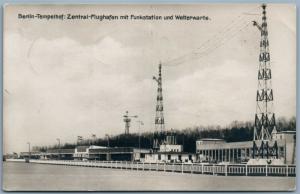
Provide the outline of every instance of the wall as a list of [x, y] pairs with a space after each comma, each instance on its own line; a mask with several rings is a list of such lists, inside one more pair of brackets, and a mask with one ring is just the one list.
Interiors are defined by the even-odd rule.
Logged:
[[158, 151], [163, 152], [182, 152], [183, 150], [183, 146], [181, 145], [172, 145], [168, 144], [164, 145], [165, 144], [161, 145], [160, 146], [160, 150]]

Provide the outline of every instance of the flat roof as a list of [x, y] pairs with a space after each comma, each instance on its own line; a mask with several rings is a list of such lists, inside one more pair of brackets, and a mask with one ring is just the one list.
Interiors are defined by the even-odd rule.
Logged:
[[156, 155], [154, 154], [168, 155], [180, 155], [184, 154], [189, 155], [195, 155], [195, 153], [183, 152], [156, 152], [152, 153], [145, 153], [147, 154]]
[[296, 134], [296, 131], [292, 131], [290, 130], [288, 131], [283, 131], [277, 132], [278, 134], [283, 133], [292, 133]]
[[197, 140], [198, 141], [226, 141], [224, 139], [210, 138], [204, 138]]
[[56, 154], [54, 153], [59, 154], [57, 153], [63, 154], [67, 153], [71, 154], [75, 152], [75, 149], [50, 149], [45, 152], [47, 153], [52, 153]]
[[[253, 146], [253, 141], [242, 141], [240, 142], [227, 142], [216, 144], [204, 144], [198, 147], [198, 150], [203, 150], [208, 149], [206, 150], [215, 149], [230, 149], [235, 148], [233, 149], [240, 148], [252, 148]], [[285, 141], [283, 140], [276, 140], [279, 147], [285, 145]], [[256, 141], [257, 145], [259, 144], [260, 140], [258, 140]], [[271, 140], [270, 142], [272, 142]]]

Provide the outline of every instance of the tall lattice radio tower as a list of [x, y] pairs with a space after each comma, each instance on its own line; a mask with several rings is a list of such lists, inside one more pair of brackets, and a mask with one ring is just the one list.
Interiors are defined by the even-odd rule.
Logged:
[[[277, 155], [277, 145], [276, 141], [272, 141], [272, 137], [272, 133], [277, 133], [276, 129], [275, 114], [273, 110], [273, 99], [272, 78], [270, 60], [269, 44], [268, 35], [267, 23], [266, 10], [266, 6], [264, 3], [262, 6], [262, 24], [260, 25], [255, 21], [253, 21], [253, 25], [257, 27], [261, 33], [260, 48], [259, 60], [258, 81], [258, 88], [256, 96], [256, 103], [257, 101], [256, 110], [254, 127], [253, 142], [253, 158], [258, 157], [262, 158]], [[269, 145], [273, 142], [273, 145]]]

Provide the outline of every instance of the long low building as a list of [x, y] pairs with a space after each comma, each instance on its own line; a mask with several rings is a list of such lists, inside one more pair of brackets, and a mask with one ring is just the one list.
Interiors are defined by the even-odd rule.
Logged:
[[93, 145], [89, 146], [78, 146], [74, 149], [50, 149], [45, 152], [32, 151], [32, 152], [20, 152], [20, 158], [29, 158], [29, 154], [31, 159], [43, 159], [48, 160], [46, 159], [63, 160], [104, 160], [111, 161], [109, 160], [118, 161], [145, 161], [145, 154], [150, 153], [150, 149], [141, 149], [130, 147], [110, 147], [96, 146]]
[[75, 149], [49, 149], [51, 150], [47, 150], [46, 153], [42, 153], [41, 156], [41, 158], [44, 157], [44, 159], [56, 159], [69, 160], [73, 160], [74, 150]]
[[31, 159], [54, 159], [69, 160], [73, 160], [74, 150], [75, 149], [50, 149], [45, 152], [31, 151], [30, 153], [28, 152], [21, 152], [20, 154], [20, 158], [29, 158], [29, 154]]
[[[207, 138], [196, 141], [196, 146], [197, 160], [200, 162], [206, 162], [217, 163], [224, 162], [235, 163], [239, 163], [246, 162], [253, 157], [253, 141], [235, 142], [229, 142], [231, 143], [226, 142], [222, 139], [216, 139]], [[295, 150], [296, 144], [295, 140], [296, 136], [296, 131], [284, 131], [273, 134], [273, 141], [277, 140], [278, 152], [278, 158], [282, 160], [286, 164], [295, 164], [296, 153]]]
[[33, 151], [29, 152], [21, 152], [20, 151], [19, 158], [24, 159], [26, 159], [30, 157], [30, 158], [35, 159], [39, 159], [40, 157], [40, 155], [41, 153], [37, 151]]
[[[144, 161], [146, 153], [150, 153], [150, 149], [141, 149], [130, 147], [104, 147], [95, 146], [87, 148], [86, 147], [86, 151], [82, 150], [82, 154], [84, 151], [85, 156], [84, 158], [88, 160], [105, 160], [110, 161], [108, 160], [123, 161]], [[82, 155], [77, 149], [74, 154], [78, 154], [73, 158], [78, 158], [78, 155]], [[83, 159], [81, 158], [83, 157], [79, 158], [79, 159]]]

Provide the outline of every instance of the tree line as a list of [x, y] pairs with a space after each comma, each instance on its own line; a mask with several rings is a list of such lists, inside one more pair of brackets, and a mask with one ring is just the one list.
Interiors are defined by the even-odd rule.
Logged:
[[[202, 138], [214, 138], [223, 139], [227, 142], [249, 141], [253, 140], [253, 131], [254, 129], [253, 122], [246, 122], [234, 121], [228, 125], [224, 127], [218, 126], [199, 126], [191, 128], [181, 129], [171, 129], [171, 133], [176, 137], [177, 143], [183, 145], [183, 152], [195, 152], [196, 147], [195, 142]], [[60, 146], [60, 149], [72, 149], [79, 145], [85, 146], [92, 145], [102, 146], [119, 147], [129, 147], [144, 148], [151, 149], [153, 145], [153, 140], [156, 138], [165, 138], [166, 134], [157, 132], [144, 132], [139, 135], [138, 133], [126, 134], [121, 134], [113, 136], [103, 138], [82, 140], [76, 143], [66, 143]], [[283, 117], [277, 119], [276, 128], [277, 126], [277, 131], [289, 131], [296, 130], [296, 117], [293, 117], [289, 120]], [[58, 145], [51, 146], [45, 146], [43, 147], [35, 146], [34, 150], [41, 151], [45, 151], [48, 149], [59, 149]]]

